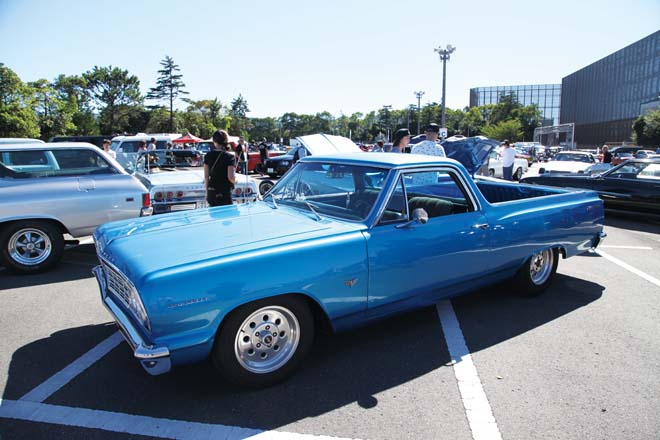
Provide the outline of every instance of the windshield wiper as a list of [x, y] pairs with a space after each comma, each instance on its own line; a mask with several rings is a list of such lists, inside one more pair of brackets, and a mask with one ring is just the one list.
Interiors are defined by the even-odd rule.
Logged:
[[312, 204], [306, 200], [303, 200], [303, 202], [315, 215], [318, 221], [322, 220], [322, 218]]
[[[273, 209], [277, 209], [279, 208], [275, 199], [272, 193], [268, 193], [266, 197], [270, 196], [273, 205]], [[264, 200], [265, 202], [265, 199]]]

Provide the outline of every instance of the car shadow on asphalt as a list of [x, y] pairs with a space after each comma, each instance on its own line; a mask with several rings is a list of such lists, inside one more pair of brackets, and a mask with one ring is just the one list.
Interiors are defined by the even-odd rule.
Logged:
[[[176, 368], [167, 374], [154, 377], [145, 373], [134, 359], [127, 345], [123, 342], [106, 356], [48, 399], [47, 403], [183, 420], [271, 430], [305, 419], [327, 413], [350, 404], [371, 408], [378, 405], [377, 394], [432, 373], [441, 375], [431, 379], [442, 395], [444, 386], [455, 394], [451, 362], [436, 309], [428, 307], [362, 328], [337, 335], [319, 336], [311, 354], [292, 378], [281, 384], [262, 390], [248, 390], [237, 388], [221, 380], [208, 361]], [[559, 274], [550, 289], [541, 296], [530, 298], [521, 297], [504, 285], [478, 291], [454, 300], [454, 306], [470, 350], [474, 352], [494, 346], [586, 306], [600, 298], [604, 288], [598, 284]], [[63, 330], [41, 340], [26, 345], [15, 352], [10, 365], [7, 390], [15, 389], [14, 382], [19, 381], [31, 365], [47, 357], [49, 348], [76, 343], [90, 333], [102, 331], [106, 326], [95, 329], [88, 326]], [[15, 397], [13, 391], [7, 398]]]
[[91, 270], [94, 265], [98, 264], [98, 260], [96, 256], [94, 245], [81, 245], [64, 249], [62, 260], [59, 264], [46, 272], [30, 274], [16, 274], [6, 269], [0, 270], [0, 292], [4, 290], [60, 283], [61, 282], [78, 280], [93, 277]]

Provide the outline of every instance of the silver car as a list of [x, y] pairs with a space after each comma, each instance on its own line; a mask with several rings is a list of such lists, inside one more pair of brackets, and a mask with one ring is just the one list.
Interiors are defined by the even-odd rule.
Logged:
[[65, 243], [63, 235], [68, 234], [74, 237], [90, 236], [99, 225], [111, 221], [133, 218], [153, 214], [149, 192], [137, 179], [130, 175], [115, 161], [95, 146], [85, 143], [0, 144], [0, 264], [15, 272], [29, 273], [46, 270], [58, 262], [62, 255]]

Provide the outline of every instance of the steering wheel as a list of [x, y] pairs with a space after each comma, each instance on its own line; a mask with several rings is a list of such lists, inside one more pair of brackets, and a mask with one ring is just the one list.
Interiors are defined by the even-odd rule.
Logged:
[[310, 186], [306, 183], [302, 182], [299, 186], [299, 193], [305, 196], [308, 196], [313, 195], [313, 192]]

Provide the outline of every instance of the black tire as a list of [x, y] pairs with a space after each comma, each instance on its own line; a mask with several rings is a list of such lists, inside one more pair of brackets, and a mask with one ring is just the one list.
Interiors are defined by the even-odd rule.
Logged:
[[521, 178], [523, 174], [522, 168], [517, 168], [514, 174], [513, 175], [513, 179], [517, 181], [519, 181]]
[[270, 180], [265, 180], [259, 183], [259, 194], [263, 196], [267, 192], [274, 186], [274, 182]]
[[488, 172], [488, 176], [493, 177], [495, 177], [495, 173], [494, 169], [489, 169]]
[[[520, 269], [514, 280], [515, 288], [521, 295], [530, 297], [537, 296], [547, 289], [552, 282], [557, 270], [559, 257], [559, 253], [557, 249], [547, 249], [529, 257]], [[542, 264], [548, 272], [535, 278], [531, 273], [536, 272], [533, 267], [539, 264], [538, 257], [546, 260]], [[552, 255], [552, 262], [547, 261], [547, 255]], [[544, 258], [543, 255], [546, 252], [548, 252]]]
[[[218, 331], [211, 356], [214, 365], [218, 372], [230, 383], [249, 388], [262, 388], [271, 386], [288, 378], [294, 371], [309, 352], [313, 343], [315, 329], [313, 316], [306, 303], [303, 299], [294, 295], [286, 295], [259, 300], [239, 307], [227, 316]], [[273, 340], [272, 350], [263, 346], [259, 349], [256, 348], [259, 341], [264, 345], [263, 334], [257, 338], [259, 328], [264, 329], [267, 323], [278, 329], [275, 333], [281, 334], [282, 324], [277, 325], [269, 320], [274, 316], [266, 317], [269, 313], [273, 314], [284, 309], [296, 318], [298, 327], [298, 334], [297, 345], [289, 351], [289, 357], [285, 357], [280, 353], [275, 352], [277, 340]], [[279, 355], [282, 364], [271, 371], [256, 372], [250, 370], [244, 365], [245, 361], [239, 359], [239, 346], [243, 345], [243, 338], [248, 338], [249, 342], [245, 341], [253, 350], [255, 364], [262, 362], [257, 357], [264, 354], [261, 350], [266, 350], [273, 355], [275, 361]], [[293, 341], [294, 332], [290, 332], [283, 337]], [[257, 326], [252, 326], [253, 320], [258, 322]], [[250, 328], [250, 335], [243, 328]], [[285, 343], [287, 339], [279, 339]], [[259, 314], [264, 314], [263, 320]], [[243, 335], [239, 340], [238, 335]], [[245, 355], [250, 350], [244, 351]]]
[[11, 223], [0, 231], [0, 260], [7, 269], [16, 273], [25, 274], [41, 272], [49, 269], [60, 261], [64, 248], [64, 239], [58, 227], [52, 222], [37, 220], [25, 220]]

